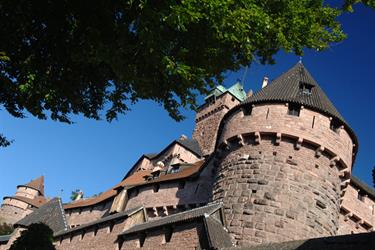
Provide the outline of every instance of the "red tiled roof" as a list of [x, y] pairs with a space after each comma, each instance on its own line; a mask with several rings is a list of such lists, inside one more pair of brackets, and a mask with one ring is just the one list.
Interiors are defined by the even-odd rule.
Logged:
[[40, 196], [36, 198], [32, 199], [26, 197], [20, 196], [7, 196], [3, 198], [4, 200], [8, 198], [11, 199], [15, 199], [21, 201], [38, 208], [46, 203], [48, 201], [42, 196]]

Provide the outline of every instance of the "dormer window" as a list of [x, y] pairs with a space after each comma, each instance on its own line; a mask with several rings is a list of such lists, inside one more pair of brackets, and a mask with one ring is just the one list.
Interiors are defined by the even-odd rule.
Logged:
[[288, 108], [288, 115], [297, 116], [299, 116], [300, 115], [301, 105], [296, 104], [292, 103], [289, 103]]
[[301, 82], [300, 83], [300, 87], [299, 85], [300, 92], [301, 94], [310, 95], [311, 95], [312, 91], [313, 85], [307, 83]]

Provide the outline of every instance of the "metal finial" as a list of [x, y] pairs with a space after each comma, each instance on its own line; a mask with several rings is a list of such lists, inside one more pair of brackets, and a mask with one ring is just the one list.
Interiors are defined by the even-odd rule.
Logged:
[[245, 69], [241, 82], [242, 86], [244, 86], [244, 82], [247, 74], [248, 69], [248, 65], [246, 65]]

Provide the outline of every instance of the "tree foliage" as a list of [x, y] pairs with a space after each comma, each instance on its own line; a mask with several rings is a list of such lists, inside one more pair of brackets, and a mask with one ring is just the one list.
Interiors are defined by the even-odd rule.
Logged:
[[22, 231], [20, 236], [14, 241], [9, 250], [26, 250], [24, 249], [31, 250], [55, 250], [53, 243], [53, 231], [46, 225], [42, 223], [36, 223], [29, 226], [27, 230]]
[[[104, 115], [109, 122], [129, 110], [130, 105], [142, 99], [152, 100], [162, 105], [176, 121], [183, 119], [179, 108], [196, 108], [196, 95], [204, 93], [217, 82], [222, 81], [224, 71], [234, 71], [258, 59], [262, 63], [274, 63], [274, 55], [280, 50], [302, 55], [304, 47], [323, 51], [332, 43], [342, 41], [345, 35], [336, 19], [345, 10], [352, 11], [352, 6], [359, 0], [343, 0], [341, 8], [329, 6], [319, 0], [183, 0], [177, 1], [173, 0], [65, 1], [47, 1], [3, 0], [0, 4], [0, 103], [14, 117], [24, 117], [26, 111], [40, 119], [50, 118], [58, 121], [70, 123], [72, 114], [81, 114], [88, 118], [99, 119]], [[374, 7], [374, 0], [362, 0], [366, 4]], [[0, 135], [0, 145], [6, 145], [6, 138]]]

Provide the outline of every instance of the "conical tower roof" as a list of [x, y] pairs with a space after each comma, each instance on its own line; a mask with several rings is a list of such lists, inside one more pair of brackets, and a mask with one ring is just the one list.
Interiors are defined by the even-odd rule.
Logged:
[[[338, 119], [345, 123], [346, 123], [344, 119], [334, 106], [332, 103], [302, 63], [299, 62], [286, 72], [274, 80], [268, 85], [252, 96], [248, 97], [243, 103], [283, 102], [290, 102], [300, 104], [310, 108], [321, 112]], [[311, 86], [311, 94], [306, 94], [301, 91], [301, 84], [303, 84]]]
[[[349, 133], [355, 145], [354, 154], [356, 154], [358, 147], [358, 142], [354, 132], [347, 123], [311, 75], [301, 62], [299, 62], [286, 72], [274, 80], [269, 84], [253, 95], [247, 98], [241, 105], [245, 105], [261, 103], [295, 103], [322, 113], [326, 115], [337, 119], [342, 122], [342, 123]], [[311, 91], [307, 92], [307, 93], [303, 91], [303, 86], [307, 86]]]
[[44, 196], [44, 176], [41, 176], [36, 179], [30, 181], [29, 183], [17, 186], [17, 188], [20, 187], [26, 187], [34, 189], [40, 192], [40, 194]]

